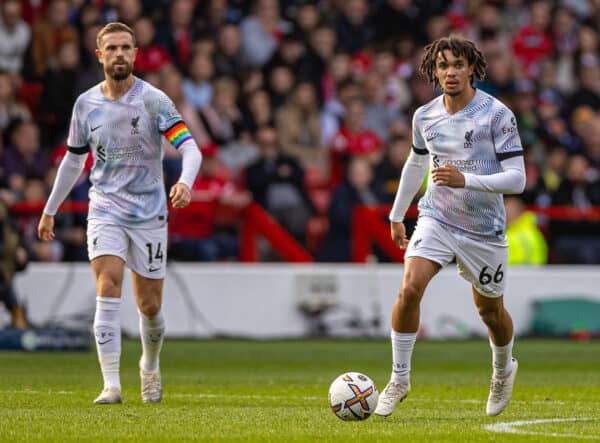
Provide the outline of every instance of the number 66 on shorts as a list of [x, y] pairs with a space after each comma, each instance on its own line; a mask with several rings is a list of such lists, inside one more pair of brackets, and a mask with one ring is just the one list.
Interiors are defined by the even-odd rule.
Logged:
[[405, 257], [421, 257], [435, 262], [444, 267], [456, 259], [459, 274], [473, 285], [483, 296], [496, 297], [503, 295], [505, 287], [505, 276], [508, 259], [508, 245], [504, 235], [495, 237], [470, 235], [446, 225], [430, 217], [422, 216], [419, 220], [410, 241]]

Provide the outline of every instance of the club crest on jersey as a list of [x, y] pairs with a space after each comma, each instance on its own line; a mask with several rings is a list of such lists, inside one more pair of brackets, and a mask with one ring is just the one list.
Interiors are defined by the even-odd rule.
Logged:
[[465, 138], [464, 147], [465, 149], [472, 148], [473, 144], [473, 138], [474, 130], [470, 130], [465, 132]]
[[132, 125], [131, 133], [132, 135], [139, 134], [138, 124], [140, 116], [137, 116], [131, 119], [131, 127]]

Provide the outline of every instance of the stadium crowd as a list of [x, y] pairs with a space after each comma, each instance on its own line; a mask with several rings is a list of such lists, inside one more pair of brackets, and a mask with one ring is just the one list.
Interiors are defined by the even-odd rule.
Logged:
[[[505, 102], [515, 113], [526, 154], [527, 184], [525, 193], [507, 204], [509, 237], [519, 253], [512, 263], [600, 263], [600, 235], [599, 222], [535, 219], [526, 210], [526, 205], [591, 207], [600, 205], [600, 0], [505, 0], [279, 0], [2, 0], [0, 20], [0, 200], [4, 204], [45, 201], [63, 154], [72, 108], [77, 95], [104, 79], [102, 69], [95, 56], [96, 35], [105, 22], [122, 21], [134, 30], [139, 48], [135, 74], [165, 91], [175, 103], [204, 154], [202, 171], [193, 187], [193, 200], [206, 202], [202, 217], [175, 210], [170, 223], [170, 258], [197, 261], [236, 259], [239, 252], [236, 219], [223, 223], [218, 205], [241, 208], [253, 200], [266, 209], [294, 237], [321, 261], [350, 261], [351, 210], [354, 206], [392, 203], [404, 162], [411, 148], [411, 120], [414, 110], [438, 94], [417, 71], [424, 45], [442, 36], [457, 32], [477, 42], [488, 60], [487, 78], [475, 85]], [[63, 211], [57, 218], [57, 240], [44, 244], [35, 237], [39, 214], [13, 213], [13, 220], [32, 261], [86, 261], [85, 216]], [[168, 186], [179, 175], [179, 155], [165, 143], [165, 179]], [[89, 183], [84, 173], [71, 194], [71, 200], [86, 201]]]

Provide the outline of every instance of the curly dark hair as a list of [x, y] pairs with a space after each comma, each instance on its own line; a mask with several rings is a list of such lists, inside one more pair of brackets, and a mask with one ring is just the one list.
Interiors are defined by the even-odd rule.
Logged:
[[436, 59], [438, 53], [443, 53], [444, 50], [450, 50], [455, 57], [465, 56], [469, 65], [474, 67], [474, 74], [471, 78], [471, 85], [476, 77], [481, 80], [485, 79], [486, 73], [487, 63], [483, 54], [472, 41], [456, 35], [452, 35], [436, 40], [424, 48], [424, 54], [418, 71], [430, 82], [439, 87], [439, 83], [435, 75]]

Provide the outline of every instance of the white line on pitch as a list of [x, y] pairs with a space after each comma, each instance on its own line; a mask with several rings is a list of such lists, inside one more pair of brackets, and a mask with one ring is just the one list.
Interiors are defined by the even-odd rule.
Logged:
[[554, 418], [552, 419], [539, 419], [505, 422], [497, 423], [483, 426], [483, 429], [491, 432], [517, 434], [524, 435], [537, 435], [547, 437], [553, 437], [568, 438], [592, 440], [600, 440], [600, 436], [556, 433], [540, 432], [518, 429], [518, 427], [523, 426], [550, 423], [573, 422], [590, 421], [594, 421], [597, 419], [589, 418]]

